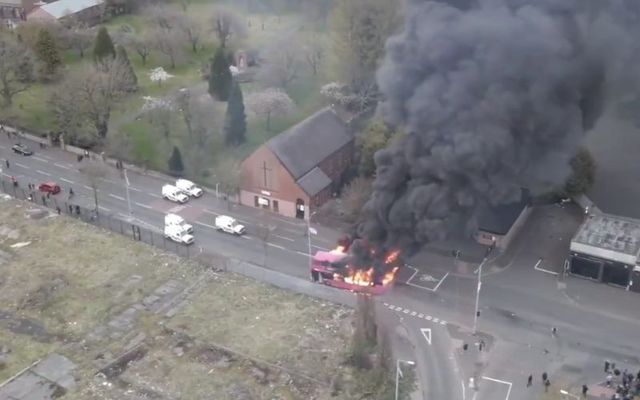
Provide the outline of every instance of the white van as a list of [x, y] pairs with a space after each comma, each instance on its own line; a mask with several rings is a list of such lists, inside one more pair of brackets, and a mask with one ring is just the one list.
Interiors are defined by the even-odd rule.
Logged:
[[187, 202], [189, 198], [181, 190], [176, 187], [172, 185], [167, 184], [162, 186], [162, 194], [163, 198], [171, 201], [180, 203], [182, 204]]
[[183, 231], [181, 227], [174, 225], [167, 225], [164, 229], [164, 237], [171, 240], [175, 242], [189, 245], [194, 243], [194, 239], [193, 235], [191, 235]]
[[165, 226], [177, 226], [181, 228], [185, 232], [189, 234], [193, 234], [194, 230], [192, 225], [188, 224], [180, 215], [170, 213], [165, 216]]
[[217, 230], [236, 235], [242, 235], [246, 232], [246, 228], [242, 225], [238, 223], [235, 219], [229, 216], [221, 215], [215, 218], [215, 225]]
[[203, 194], [203, 190], [195, 185], [193, 182], [185, 179], [177, 179], [175, 186], [186, 194], [192, 197], [201, 197]]

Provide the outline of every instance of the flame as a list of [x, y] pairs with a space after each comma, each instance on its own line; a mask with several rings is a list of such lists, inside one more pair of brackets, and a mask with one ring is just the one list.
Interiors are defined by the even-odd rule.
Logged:
[[339, 245], [334, 249], [330, 250], [330, 253], [335, 254], [342, 255], [346, 254], [346, 247], [341, 245]]
[[400, 254], [400, 250], [393, 250], [386, 256], [385, 260], [385, 264], [391, 264], [397, 261], [398, 258]]
[[367, 270], [354, 270], [348, 269], [348, 275], [334, 274], [334, 279], [342, 280], [347, 283], [354, 285], [361, 286], [371, 286], [374, 284], [373, 280], [374, 268], [370, 268]]
[[391, 284], [395, 278], [395, 275], [397, 271], [399, 268], [398, 267], [394, 267], [391, 271], [387, 272], [383, 277], [382, 281], [382, 285], [386, 285], [384, 286]]

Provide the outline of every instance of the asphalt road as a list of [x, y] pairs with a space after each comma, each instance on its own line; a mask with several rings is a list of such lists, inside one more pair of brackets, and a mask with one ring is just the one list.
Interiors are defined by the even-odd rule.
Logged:
[[[476, 393], [461, 394], [468, 374], [451, 356], [460, 343], [452, 341], [446, 328], [453, 326], [470, 327], [473, 322], [476, 285], [475, 276], [444, 275], [438, 263], [411, 263], [422, 265], [420, 271], [404, 270], [395, 289], [377, 299], [389, 312], [403, 319], [409, 337], [416, 347], [409, 356], [416, 360], [425, 399], [455, 398], [483, 400], [507, 398], [534, 399], [540, 394], [515, 383], [511, 392], [504, 392], [507, 384], [522, 382], [529, 373], [558, 370], [568, 364], [585, 372], [579, 379], [599, 369], [603, 358], [626, 360], [635, 366], [633, 356], [640, 355], [640, 346], [637, 342], [640, 316], [637, 308], [618, 306], [617, 299], [622, 291], [597, 297], [607, 300], [596, 305], [569, 298], [557, 278], [533, 269], [537, 257], [548, 257], [553, 238], [549, 233], [571, 228], [564, 221], [555, 226], [549, 222], [559, 218], [555, 215], [537, 222], [521, 239], [517, 254], [509, 268], [500, 273], [484, 277], [481, 295], [479, 329], [495, 336], [497, 343], [489, 358], [485, 371], [487, 378]], [[175, 212], [194, 225], [196, 242], [192, 249], [202, 248], [302, 278], [308, 278], [309, 249], [304, 222], [262, 213], [252, 207], [233, 206], [230, 212], [227, 204], [209, 193], [182, 206], [161, 199], [161, 186], [172, 181], [129, 171], [132, 216], [142, 226], [161, 230], [166, 212]], [[86, 177], [78, 170], [81, 165], [73, 155], [56, 149], [41, 150], [34, 145], [35, 155], [26, 158], [10, 152], [11, 141], [0, 136], [0, 158], [9, 160], [10, 168], [3, 167], [3, 176], [16, 176], [21, 186], [53, 180], [63, 187], [63, 193], [56, 195], [56, 200], [62, 204], [67, 200], [69, 186], [76, 194], [74, 199], [90, 207], [93, 203], [93, 192]], [[116, 169], [111, 169], [109, 175], [98, 184], [100, 212], [104, 215], [130, 217], [124, 180]], [[233, 215], [248, 227], [248, 234], [242, 238], [216, 232], [213, 227], [215, 215]], [[319, 235], [312, 235], [312, 251], [332, 248], [341, 234], [325, 227], [313, 225]], [[272, 226], [273, 230], [266, 241], [260, 237], [261, 225]], [[556, 263], [561, 261], [564, 245], [558, 245], [553, 250]], [[587, 288], [591, 292], [606, 293], [602, 286], [594, 285]], [[559, 327], [560, 338], [550, 337], [551, 326]], [[427, 343], [423, 329], [431, 329], [432, 343]]]

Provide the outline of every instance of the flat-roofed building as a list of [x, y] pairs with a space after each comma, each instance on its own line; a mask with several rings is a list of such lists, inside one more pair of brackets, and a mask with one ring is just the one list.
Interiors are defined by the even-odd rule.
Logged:
[[588, 216], [578, 230], [571, 243], [568, 269], [571, 274], [627, 288], [636, 291], [640, 291], [640, 267], [638, 267], [638, 258], [640, 254], [640, 220], [605, 214], [594, 214]]

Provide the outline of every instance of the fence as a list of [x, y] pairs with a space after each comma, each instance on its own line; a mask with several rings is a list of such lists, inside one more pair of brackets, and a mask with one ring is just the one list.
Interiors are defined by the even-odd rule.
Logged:
[[129, 219], [118, 214], [100, 212], [96, 212], [95, 207], [87, 207], [83, 202], [83, 197], [76, 197], [62, 198], [45, 194], [37, 190], [24, 187], [16, 183], [0, 178], [0, 187], [4, 193], [19, 200], [25, 200], [41, 206], [45, 206], [60, 214], [64, 214], [88, 223], [151, 245], [176, 254], [181, 257], [192, 258], [204, 255], [203, 249], [174, 242], [166, 238], [160, 229], [145, 227], [143, 222]]

